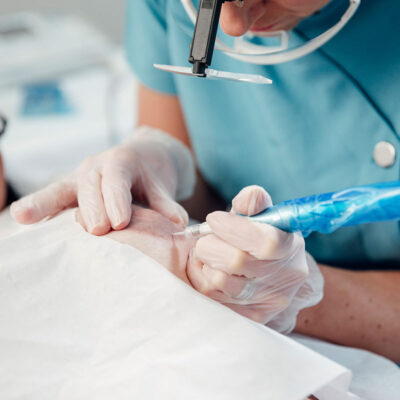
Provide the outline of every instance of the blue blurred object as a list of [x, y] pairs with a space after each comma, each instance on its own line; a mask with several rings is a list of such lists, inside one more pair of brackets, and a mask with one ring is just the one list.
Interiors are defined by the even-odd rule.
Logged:
[[351, 188], [336, 192], [314, 195], [283, 202], [250, 218], [256, 222], [267, 223], [288, 232], [301, 232], [306, 238], [311, 232], [315, 231], [326, 234], [332, 233], [341, 227], [391, 220], [400, 220], [400, 181], [395, 181]]
[[56, 82], [44, 82], [46, 83], [31, 84], [24, 87], [24, 100], [21, 111], [21, 115], [25, 117], [40, 116], [63, 115], [71, 114], [74, 110], [72, 106], [69, 103], [63, 92]]
[[[396, 181], [356, 187], [335, 192], [309, 196], [283, 202], [271, 207], [260, 213], [253, 216], [242, 216], [255, 222], [268, 224], [288, 232], [301, 232], [305, 238], [312, 232], [319, 232], [325, 234], [331, 233], [344, 226], [350, 226], [392, 220], [400, 220], [400, 181]], [[211, 227], [206, 223], [188, 226], [184, 231], [174, 234], [189, 237], [198, 237], [212, 233]]]

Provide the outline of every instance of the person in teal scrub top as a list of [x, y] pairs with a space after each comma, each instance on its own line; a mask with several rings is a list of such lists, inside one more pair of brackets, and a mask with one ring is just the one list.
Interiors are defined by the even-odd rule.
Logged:
[[[194, 26], [178, 0], [130, 0], [127, 4], [127, 58], [139, 82], [139, 124], [162, 130], [190, 149], [195, 157], [199, 177], [193, 198], [199, 219], [219, 205], [214, 193], [228, 204], [242, 188], [248, 187], [233, 203], [234, 209], [252, 214], [270, 205], [268, 196], [257, 185], [266, 189], [275, 203], [292, 198], [359, 185], [399, 179], [400, 123], [400, 3], [395, 0], [379, 1], [363, 0], [357, 13], [344, 29], [320, 49], [300, 59], [279, 65], [265, 66], [250, 64], [235, 60], [217, 51], [214, 55], [212, 69], [264, 75], [274, 80], [272, 85], [264, 86], [201, 79], [169, 74], [153, 68], [153, 63], [186, 66]], [[330, 235], [312, 234], [306, 241], [307, 256], [316, 260], [325, 282], [323, 299], [316, 305], [301, 309], [292, 327], [298, 332], [341, 344], [370, 350], [400, 362], [400, 227], [398, 221], [343, 228]], [[125, 145], [85, 161], [69, 180], [61, 182], [13, 205], [12, 213], [19, 222], [31, 223], [78, 203], [88, 231], [101, 235], [112, 229], [124, 229], [132, 216], [125, 211], [132, 198], [147, 199], [150, 206], [179, 223], [186, 223], [184, 212], [173, 200], [185, 197], [180, 187], [187, 177], [173, 142], [165, 145], [181, 173], [170, 179], [165, 150], [153, 150], [151, 144], [166, 142], [158, 134], [135, 140], [131, 154]], [[225, 3], [222, 12], [220, 37], [227, 41], [248, 31], [255, 34], [254, 43], [269, 44], [271, 40], [256, 34], [283, 29], [292, 30], [291, 43], [295, 45], [306, 41], [332, 26], [341, 16], [348, 5], [348, 0], [245, 0], [242, 8], [232, 3]], [[247, 276], [241, 268], [249, 257], [271, 263], [271, 253], [252, 251], [251, 247], [258, 239], [241, 247], [226, 231], [240, 231], [240, 223], [231, 215], [222, 217], [217, 212], [220, 225], [209, 216], [217, 234], [199, 240], [195, 253], [202, 266], [232, 283]], [[293, 261], [283, 265], [279, 251], [284, 247], [276, 232], [263, 232], [264, 244], [278, 243], [275, 255], [277, 265], [293, 268]], [[266, 323], [254, 310], [260, 305], [243, 303], [231, 308], [245, 315]], [[267, 309], [274, 328], [278, 316], [285, 316], [284, 307], [273, 313], [265, 295], [262, 306]], [[284, 298], [288, 311], [304, 286], [298, 285], [293, 293]], [[231, 255], [230, 263], [225, 259], [215, 266], [210, 260], [211, 247], [216, 258], [224, 252]], [[232, 273], [232, 264], [238, 268]]]

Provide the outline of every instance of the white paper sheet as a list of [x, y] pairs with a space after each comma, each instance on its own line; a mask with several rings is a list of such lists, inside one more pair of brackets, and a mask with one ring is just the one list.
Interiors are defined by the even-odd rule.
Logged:
[[398, 366], [385, 358], [367, 351], [336, 345], [312, 338], [296, 334], [292, 334], [291, 338], [319, 353], [339, 363], [349, 369], [353, 372], [353, 378], [349, 389], [354, 393], [356, 393], [361, 397], [370, 400], [400, 400], [400, 370]]
[[69, 212], [47, 223], [29, 227], [7, 239], [0, 240], [0, 391], [2, 400], [26, 399], [33, 400], [123, 400], [127, 399], [200, 400], [243, 400], [302, 400], [308, 395], [324, 388], [325, 392], [319, 400], [337, 400], [355, 398], [346, 395], [351, 375], [348, 370], [288, 338], [250, 321], [199, 294], [165, 270], [162, 266], [132, 247], [86, 234], [74, 221], [73, 214]]
[[148, 257], [128, 246], [103, 238], [91, 237], [74, 224], [72, 214], [68, 213], [50, 222], [33, 227], [0, 242], [0, 391], [2, 399], [160, 399], [265, 399], [300, 400], [321, 386], [334, 380], [339, 380], [343, 396], [351, 375], [344, 368], [273, 332], [254, 324], [196, 293]]

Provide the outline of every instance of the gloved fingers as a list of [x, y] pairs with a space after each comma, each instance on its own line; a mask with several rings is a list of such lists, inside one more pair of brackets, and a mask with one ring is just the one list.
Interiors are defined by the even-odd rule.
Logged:
[[80, 175], [78, 182], [78, 203], [84, 223], [88, 232], [98, 236], [103, 235], [109, 232], [111, 227], [105, 208], [101, 188], [101, 174], [95, 169], [93, 169], [87, 173]]
[[199, 292], [206, 296], [213, 298], [216, 296], [217, 292], [213, 285], [210, 283], [203, 273], [202, 268], [203, 270], [203, 264], [193, 256], [192, 252], [187, 266], [187, 276], [191, 285]]
[[304, 275], [297, 274], [297, 272], [290, 274], [286, 277], [281, 278], [279, 272], [259, 278], [247, 278], [228, 275], [225, 277], [221, 275], [221, 271], [216, 271], [205, 265], [203, 268], [203, 273], [216, 290], [221, 291], [229, 297], [218, 301], [244, 305], [251, 305], [256, 304], [263, 305], [268, 312], [273, 313], [280, 312], [290, 304], [302, 281], [304, 283]]
[[257, 259], [262, 260], [278, 260], [289, 256], [295, 250], [294, 246], [304, 246], [296, 235], [290, 234], [269, 225], [253, 222], [249, 219], [245, 217], [218, 211], [208, 215], [206, 219], [215, 235], [216, 235], [233, 246], [238, 248], [250, 254]]
[[258, 310], [256, 307], [240, 305], [236, 304], [229, 303], [224, 305], [228, 306], [227, 307], [239, 314], [256, 322], [264, 324], [265, 322], [265, 314], [262, 310]]
[[291, 298], [272, 287], [270, 292], [251, 280], [240, 277], [233, 277], [216, 270], [213, 271], [210, 267], [206, 266], [192, 256], [188, 264], [187, 273], [189, 281], [195, 289], [204, 295], [213, 299], [223, 304], [242, 315], [256, 321], [264, 324], [270, 321], [290, 306]]
[[187, 226], [189, 219], [188, 215], [185, 209], [173, 199], [171, 195], [167, 192], [161, 184], [153, 180], [154, 181], [147, 181], [145, 187], [146, 197], [149, 204], [150, 208], [158, 212], [182, 228], [184, 228]]
[[240, 214], [249, 216], [257, 214], [266, 209], [272, 206], [272, 200], [269, 194], [263, 188], [259, 186], [254, 185], [246, 187], [239, 192], [237, 196], [233, 199], [232, 204], [232, 212]]
[[[217, 294], [213, 299], [223, 302], [231, 301], [243, 304], [251, 303], [251, 300], [255, 293], [256, 289], [256, 284], [252, 279], [231, 275], [219, 270], [203, 264], [201, 272], [210, 285]], [[223, 293], [223, 296], [219, 295]]]
[[188, 277], [194, 288], [201, 293], [222, 303], [251, 304], [254, 302], [253, 298], [257, 292], [257, 282], [253, 279], [249, 279], [244, 277], [231, 275], [207, 265], [205, 265], [192, 255], [188, 267]]
[[72, 176], [62, 181], [54, 183], [35, 193], [27, 196], [13, 203], [10, 210], [12, 217], [18, 222], [22, 224], [31, 224], [39, 221], [47, 217], [53, 216], [65, 209], [77, 205], [77, 196], [75, 179]]
[[112, 227], [115, 230], [120, 230], [125, 228], [130, 222], [132, 215], [132, 195], [131, 193], [132, 179], [128, 171], [124, 169], [118, 169], [110, 167], [104, 169], [102, 173], [101, 190], [103, 197], [105, 210]]
[[254, 321], [262, 324], [266, 324], [270, 321], [274, 319], [281, 311], [287, 307], [287, 304], [283, 298], [281, 303], [280, 298], [276, 298], [275, 301], [267, 305], [265, 304], [259, 304], [245, 305], [230, 303], [224, 304], [229, 308], [238, 313]]
[[254, 258], [254, 257], [240, 249], [231, 245], [215, 235], [211, 234], [202, 237], [196, 242], [195, 252], [197, 259], [203, 263], [211, 267], [232, 275], [244, 276], [249, 278], [265, 275], [265, 261], [261, 261]]
[[82, 214], [79, 208], [75, 211], [75, 221], [81, 225], [83, 229], [87, 231], [87, 228], [82, 216]]
[[302, 285], [296, 293], [291, 306], [293, 306], [300, 310], [304, 308], [313, 306], [317, 304], [322, 300], [323, 292], [324, 281], [323, 276], [317, 264], [310, 254], [306, 253], [306, 257], [308, 269], [308, 275], [306, 279]]

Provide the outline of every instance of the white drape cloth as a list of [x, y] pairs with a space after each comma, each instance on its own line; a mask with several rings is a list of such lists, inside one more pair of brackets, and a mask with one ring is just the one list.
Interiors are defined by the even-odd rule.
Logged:
[[351, 377], [349, 370], [294, 341], [246, 319], [196, 292], [146, 255], [127, 245], [89, 235], [76, 224], [71, 210], [48, 222], [25, 228], [0, 241], [0, 396], [2, 400], [123, 400], [127, 399], [200, 400], [301, 400], [314, 392], [321, 400], [337, 400], [358, 398], [347, 393]]

